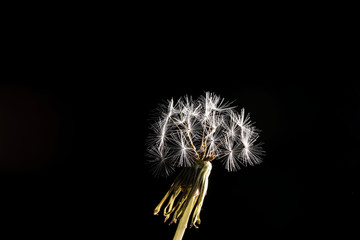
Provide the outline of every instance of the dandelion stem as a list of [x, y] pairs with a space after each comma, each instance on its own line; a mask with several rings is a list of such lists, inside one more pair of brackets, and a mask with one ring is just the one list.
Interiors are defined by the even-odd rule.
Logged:
[[179, 223], [174, 237], [173, 240], [181, 240], [183, 237], [185, 230], [186, 230], [189, 218], [195, 203], [196, 197], [194, 196], [192, 196], [190, 201], [186, 208], [182, 217], [181, 218]]

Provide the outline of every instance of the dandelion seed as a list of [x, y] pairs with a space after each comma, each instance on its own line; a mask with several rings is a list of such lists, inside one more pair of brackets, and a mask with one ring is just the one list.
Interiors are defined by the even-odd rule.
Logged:
[[256, 143], [258, 132], [250, 120], [249, 114], [245, 115], [245, 110], [241, 109], [240, 114], [221, 97], [207, 91], [205, 95], [196, 100], [188, 96], [179, 99], [175, 104], [172, 99], [159, 107], [159, 117], [151, 127], [152, 132], [148, 140], [148, 150], [149, 162], [152, 172], [157, 176], [167, 176], [175, 172], [176, 168], [182, 168], [168, 192], [155, 209], [154, 214], [158, 213], [167, 199], [168, 202], [164, 209], [165, 221], [172, 217], [171, 223], [179, 223], [174, 239], [181, 239], [189, 220], [191, 226], [197, 227], [200, 222], [200, 212], [208, 186], [208, 180], [212, 167], [211, 161], [219, 159], [223, 162], [226, 170], [231, 171], [239, 170], [243, 166], [259, 164], [264, 153], [260, 145]]

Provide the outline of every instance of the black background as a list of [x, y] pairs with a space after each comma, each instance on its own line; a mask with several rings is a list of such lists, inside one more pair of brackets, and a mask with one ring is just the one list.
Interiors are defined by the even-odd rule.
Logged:
[[260, 141], [264, 143], [266, 154], [263, 164], [229, 174], [219, 162], [214, 161], [208, 193], [202, 211], [200, 228], [185, 231], [185, 239], [229, 239], [267, 237], [319, 236], [340, 234], [344, 237], [354, 233], [358, 224], [358, 164], [357, 160], [360, 87], [349, 71], [354, 65], [351, 60], [351, 34], [336, 14], [327, 15], [298, 12], [254, 12], [240, 15], [223, 13], [186, 21], [183, 16], [167, 22], [170, 16], [163, 17], [143, 10], [129, 15], [87, 12], [82, 8], [67, 14], [49, 11], [44, 14], [29, 14], [24, 18], [8, 17], [3, 72], [0, 87], [0, 144], [1, 211], [3, 227], [13, 234], [56, 236], [90, 236], [140, 239], [144, 233], [151, 239], [171, 239], [177, 227], [162, 223], [163, 217], [152, 215], [153, 210], [171, 185], [174, 176], [164, 179], [153, 178], [147, 169], [144, 142], [148, 132], [150, 113], [163, 100], [180, 97], [187, 94], [196, 98], [206, 91], [212, 91], [246, 109], [261, 130]]

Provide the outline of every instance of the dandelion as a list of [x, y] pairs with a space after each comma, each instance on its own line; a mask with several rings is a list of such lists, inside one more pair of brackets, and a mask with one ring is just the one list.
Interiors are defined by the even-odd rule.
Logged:
[[180, 99], [175, 103], [172, 99], [161, 105], [158, 110], [158, 117], [151, 126], [152, 133], [148, 137], [148, 152], [150, 168], [155, 176], [168, 176], [174, 173], [177, 167], [181, 169], [169, 190], [155, 209], [154, 215], [158, 214], [163, 206], [168, 201], [163, 210], [165, 222], [171, 218], [170, 223], [179, 223], [173, 240], [181, 240], [190, 219], [190, 227], [198, 228], [200, 221], [200, 213], [208, 187], [209, 176], [212, 168], [211, 162], [218, 159], [224, 164], [226, 171], [237, 171], [243, 166], [259, 164], [263, 153], [260, 145], [256, 143], [258, 136], [258, 131], [250, 120], [249, 116], [243, 108], [239, 113], [222, 98], [207, 91], [205, 95], [196, 100], [186, 96]]

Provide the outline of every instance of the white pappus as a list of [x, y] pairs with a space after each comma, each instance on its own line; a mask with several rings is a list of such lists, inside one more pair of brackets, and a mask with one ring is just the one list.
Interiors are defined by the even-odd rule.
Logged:
[[224, 163], [225, 168], [229, 171], [235, 171], [244, 166], [257, 164], [261, 162], [262, 148], [256, 141], [258, 138], [258, 131], [250, 120], [249, 114], [245, 114], [245, 110], [241, 109], [240, 113], [221, 97], [207, 91], [204, 95], [195, 100], [188, 96], [181, 98], [176, 102], [172, 99], [159, 106], [157, 114], [157, 118], [151, 126], [151, 133], [148, 138], [148, 151], [149, 158], [148, 162], [151, 166], [152, 173], [157, 176], [167, 176], [174, 172], [177, 167], [190, 167], [197, 161], [211, 161], [219, 159]]

